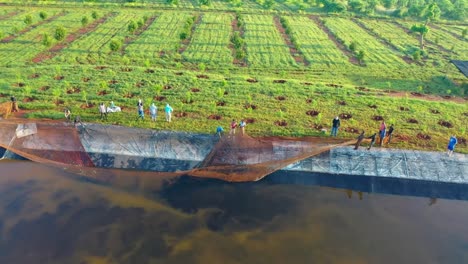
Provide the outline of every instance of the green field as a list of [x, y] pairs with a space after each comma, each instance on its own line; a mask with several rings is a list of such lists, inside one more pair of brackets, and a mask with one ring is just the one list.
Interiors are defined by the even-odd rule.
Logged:
[[[92, 5], [81, 6], [73, 2], [61, 7], [45, 4], [41, 6], [5, 6], [4, 17], [0, 17], [0, 103], [8, 101], [10, 95], [17, 95], [25, 116], [40, 118], [62, 118], [63, 108], [68, 107], [86, 121], [98, 121], [97, 103], [114, 101], [124, 112], [111, 115], [108, 122], [132, 126], [212, 133], [219, 123], [227, 128], [231, 119], [251, 118], [247, 131], [255, 135], [322, 135], [321, 128], [329, 129], [332, 118], [337, 115], [351, 115], [351, 119], [343, 119], [339, 137], [356, 138], [356, 131], [377, 132], [380, 116], [397, 127], [395, 146], [405, 148], [444, 149], [450, 133], [468, 139], [467, 78], [450, 63], [451, 59], [467, 59], [467, 41], [460, 38], [464, 24], [438, 24], [438, 28], [430, 28], [425, 56], [417, 61], [412, 61], [412, 55], [419, 45], [417, 36], [406, 31], [416, 22], [390, 19], [354, 18], [314, 14], [323, 24], [324, 29], [308, 14], [289, 14], [295, 7], [290, 4], [278, 4], [273, 8], [284, 13], [260, 11], [257, 2], [244, 2], [244, 10], [250, 7], [249, 12], [236, 11], [235, 2], [214, 1], [210, 8], [200, 8], [195, 1], [179, 1], [179, 10], [162, 2], [146, 8]], [[160, 107], [169, 102], [175, 110], [175, 120], [169, 125], [160, 118], [156, 123], [136, 121], [135, 103], [141, 97], [147, 106], [154, 101]], [[235, 64], [232, 40], [236, 26], [245, 49], [245, 64]], [[361, 64], [357, 64], [349, 48], [350, 43], [356, 43], [356, 51], [364, 51], [365, 55]], [[56, 27], [64, 27], [67, 36], [77, 37], [58, 41], [53, 38]], [[132, 33], [127, 29], [131, 21], [140, 23], [142, 27]], [[52, 44], [48, 47], [41, 42], [45, 33], [52, 37]], [[293, 50], [297, 51], [308, 63], [296, 62]], [[123, 45], [116, 50], [112, 50], [110, 44], [116, 41]], [[468, 154], [468, 146], [460, 144], [459, 150]], [[33, 18], [30, 25], [23, 23], [28, 14]], [[42, 22], [39, 12], [46, 12], [49, 16]], [[419, 139], [417, 134], [431, 136], [430, 140]], [[81, 23], [83, 16], [89, 19], [88, 26]], [[280, 19], [287, 24], [287, 29], [277, 23]], [[36, 63], [34, 58], [47, 55], [44, 59]], [[277, 121], [285, 121], [287, 125], [279, 126]], [[310, 111], [317, 111], [318, 115], [309, 115]], [[183, 39], [180, 33], [189, 33]], [[93, 10], [98, 16], [93, 19]], [[158, 5], [166, 8], [153, 8]], [[234, 25], [235, 18], [240, 22]]]

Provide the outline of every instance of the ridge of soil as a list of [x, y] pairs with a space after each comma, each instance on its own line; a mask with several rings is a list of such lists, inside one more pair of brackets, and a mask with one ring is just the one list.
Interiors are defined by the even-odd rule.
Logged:
[[339, 41], [337, 37], [332, 33], [330, 29], [326, 27], [320, 17], [316, 15], [310, 15], [309, 17], [320, 29], [326, 33], [328, 37], [343, 54], [349, 58], [349, 62], [355, 65], [362, 66], [352, 52], [349, 51], [341, 41]]
[[64, 41], [58, 43], [49, 49], [48, 51], [39, 53], [32, 61], [35, 63], [39, 63], [46, 60], [50, 59], [56, 56], [59, 52], [65, 48], [74, 41], [82, 36], [91, 32], [96, 29], [99, 25], [103, 23], [110, 17], [114, 16], [116, 13], [110, 13], [98, 19], [84, 27], [83, 27], [72, 33], [67, 36]]
[[310, 64], [305, 58], [301, 51], [297, 49], [293, 43], [292, 44], [291, 38], [286, 32], [286, 30], [282, 24], [279, 16], [274, 16], [274, 23], [277, 29], [280, 33], [284, 41], [288, 47], [291, 55], [293, 57], [297, 64], [300, 64], [306, 66], [310, 65]]

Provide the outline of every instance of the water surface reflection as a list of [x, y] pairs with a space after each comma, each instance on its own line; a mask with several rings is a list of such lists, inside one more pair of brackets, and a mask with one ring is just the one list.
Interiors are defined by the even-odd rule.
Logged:
[[250, 263], [468, 263], [468, 202], [462, 201], [371, 194], [312, 186], [290, 185], [276, 185], [265, 183], [231, 184], [217, 181], [186, 178], [155, 180], [152, 185], [141, 188], [123, 188], [92, 183], [72, 174], [26, 161], [1, 161], [0, 166], [0, 263]]

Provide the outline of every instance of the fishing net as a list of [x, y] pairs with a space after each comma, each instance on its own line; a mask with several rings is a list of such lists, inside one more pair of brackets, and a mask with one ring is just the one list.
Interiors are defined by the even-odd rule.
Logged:
[[33, 161], [49, 164], [78, 171], [82, 174], [87, 171], [91, 174], [97, 171], [96, 167], [142, 170], [150, 171], [170, 172], [179, 175], [185, 174], [198, 177], [213, 178], [234, 182], [251, 181], [256, 181], [273, 172], [315, 155], [329, 150], [334, 147], [353, 143], [347, 140], [337, 139], [308, 137], [300, 138], [272, 137], [253, 138], [247, 135], [226, 136], [220, 139], [214, 135], [206, 135], [132, 128], [97, 124], [77, 124], [53, 121], [39, 121], [16, 119], [0, 120], [0, 146]]

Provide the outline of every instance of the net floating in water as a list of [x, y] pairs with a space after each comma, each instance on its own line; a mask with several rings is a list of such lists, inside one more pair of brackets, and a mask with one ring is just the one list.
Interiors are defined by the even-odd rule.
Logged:
[[16, 119], [0, 121], [0, 146], [33, 161], [64, 167], [77, 168], [81, 171], [91, 170], [97, 167], [142, 170], [164, 172], [174, 172], [199, 177], [212, 178], [237, 182], [258, 180], [269, 174], [307, 158], [329, 150], [334, 147], [348, 145], [355, 142], [341, 139], [308, 137], [300, 138], [276, 137], [260, 137], [256, 138], [246, 135], [226, 136], [220, 139], [214, 135], [184, 133], [180, 132], [162, 131], [88, 123], [76, 125], [66, 122], [28, 120]]

